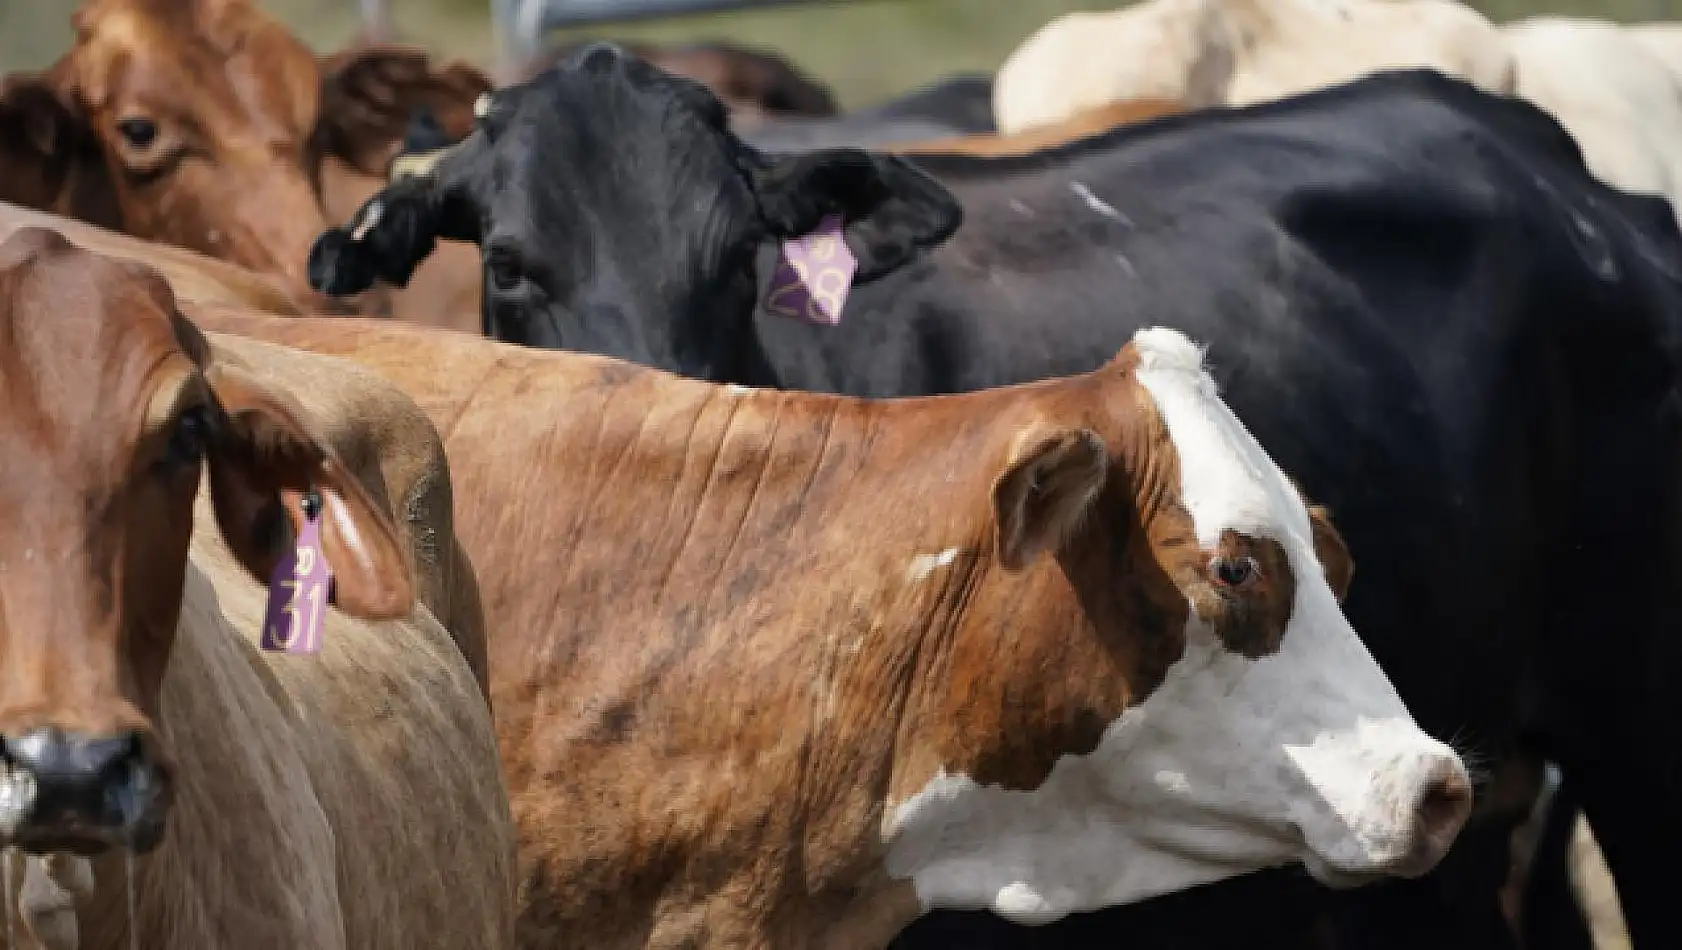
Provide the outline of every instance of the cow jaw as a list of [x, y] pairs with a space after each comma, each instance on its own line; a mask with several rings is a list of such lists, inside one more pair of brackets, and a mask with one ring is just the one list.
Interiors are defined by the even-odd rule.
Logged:
[[890, 811], [885, 828], [888, 873], [912, 880], [923, 907], [986, 908], [1017, 923], [1041, 924], [1072, 913], [1129, 903], [1270, 866], [1302, 861], [1319, 880], [1334, 884], [1423, 873], [1440, 860], [1469, 811], [1470, 788], [1463, 764], [1447, 746], [1422, 732], [1344, 617], [1315, 555], [1309, 515], [1298, 493], [1218, 398], [1194, 345], [1178, 332], [1148, 329], [1135, 336], [1138, 380], [1151, 398], [1179, 458], [1181, 503], [1191, 518], [1198, 546], [1210, 553], [1233, 534], [1277, 544], [1294, 578], [1290, 616], [1276, 649], [1249, 658], [1233, 648], [1189, 594], [1182, 652], [1153, 693], [1109, 723], [1094, 750], [1057, 759], [1040, 785], [1027, 790], [980, 784], [967, 774], [942, 772]]

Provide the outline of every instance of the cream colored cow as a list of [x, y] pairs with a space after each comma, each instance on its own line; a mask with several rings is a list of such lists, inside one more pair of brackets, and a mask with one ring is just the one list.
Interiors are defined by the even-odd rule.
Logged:
[[1516, 93], [1538, 105], [1558, 119], [1578, 143], [1588, 167], [1597, 177], [1623, 190], [1664, 195], [1675, 204], [1682, 191], [1682, 96], [1671, 68], [1636, 34], [1610, 21], [1566, 18], [1533, 18], [1505, 24], [1500, 28], [1516, 66]]
[[1512, 65], [1495, 27], [1478, 12], [1450, 0], [1150, 0], [1113, 12], [1075, 12], [1051, 21], [1014, 51], [997, 74], [994, 95], [995, 120], [1002, 134], [1065, 120], [1080, 111], [1114, 101], [1149, 98], [1182, 101], [1190, 108], [1255, 103], [1341, 82], [1384, 68], [1431, 67], [1464, 77], [1483, 88], [1504, 93], [1513, 87]]

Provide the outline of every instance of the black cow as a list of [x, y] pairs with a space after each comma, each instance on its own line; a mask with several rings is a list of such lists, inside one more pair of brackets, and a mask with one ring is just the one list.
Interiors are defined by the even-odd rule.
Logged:
[[[503, 91], [477, 131], [428, 178], [399, 181], [316, 246], [311, 279], [331, 293], [358, 291], [377, 275], [401, 282], [438, 236], [479, 242], [487, 264], [485, 329], [507, 340], [598, 351], [701, 377], [758, 385], [870, 395], [924, 394], [980, 388], [1096, 367], [1142, 325], [1170, 325], [1211, 343], [1209, 358], [1228, 403], [1308, 492], [1331, 507], [1361, 567], [1345, 609], [1424, 727], [1476, 749], [1497, 775], [1515, 761], [1556, 760], [1595, 826], [1641, 946], [1669, 940], [1665, 864], [1682, 839], [1682, 719], [1668, 693], [1682, 663], [1682, 607], [1668, 592], [1681, 572], [1682, 403], [1676, 393], [1682, 242], [1667, 204], [1599, 185], [1566, 132], [1540, 110], [1425, 71], [1389, 73], [1268, 105], [1171, 117], [1025, 158], [920, 160], [944, 188], [903, 161], [844, 149], [772, 161], [728, 134], [715, 99], [609, 50], [594, 50], [523, 89]], [[1310, 903], [1329, 924], [1326, 947], [1479, 948], [1511, 946], [1494, 897], [1506, 870], [1506, 837], [1531, 797], [1485, 789], [1485, 809], [1438, 871], [1417, 881], [1321, 896]], [[862, 277], [839, 327], [811, 327], [756, 310], [770, 240], [809, 228], [829, 212], [844, 213]], [[1040, 931], [1014, 930], [984, 915], [931, 914], [901, 938], [906, 946], [940, 946], [934, 935], [968, 927], [963, 946], [1147, 946], [1146, 905], [1084, 916]], [[1266, 946], [1255, 911], [1289, 904], [1219, 885], [1178, 896], [1205, 946]], [[1283, 873], [1259, 894], [1283, 894], [1302, 879]], [[1172, 926], [1158, 946], [1189, 947]], [[968, 223], [930, 254], [959, 220], [955, 193]]]

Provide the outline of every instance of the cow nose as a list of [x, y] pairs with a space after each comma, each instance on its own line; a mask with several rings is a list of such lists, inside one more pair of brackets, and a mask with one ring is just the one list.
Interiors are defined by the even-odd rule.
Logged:
[[1467, 772], [1459, 757], [1452, 755], [1443, 756], [1433, 767], [1421, 784], [1413, 810], [1415, 846], [1405, 868], [1400, 869], [1404, 876], [1415, 876], [1425, 873], [1435, 866], [1447, 852], [1470, 815], [1473, 801], [1473, 789]]
[[10, 770], [9, 783], [0, 796], [0, 809], [18, 844], [28, 851], [68, 850], [85, 854], [95, 853], [118, 841], [130, 841], [155, 801], [156, 776], [147, 761], [142, 740], [134, 731], [96, 737], [47, 728], [3, 738], [3, 752]]

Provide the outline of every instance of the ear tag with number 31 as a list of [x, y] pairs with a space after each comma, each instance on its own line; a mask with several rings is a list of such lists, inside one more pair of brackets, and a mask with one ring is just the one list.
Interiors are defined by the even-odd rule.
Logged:
[[320, 650], [322, 625], [329, 595], [331, 572], [320, 546], [322, 502], [318, 494], [312, 490], [305, 494], [300, 504], [303, 522], [292, 550], [277, 563], [270, 585], [261, 644], [265, 651], [312, 655]]

